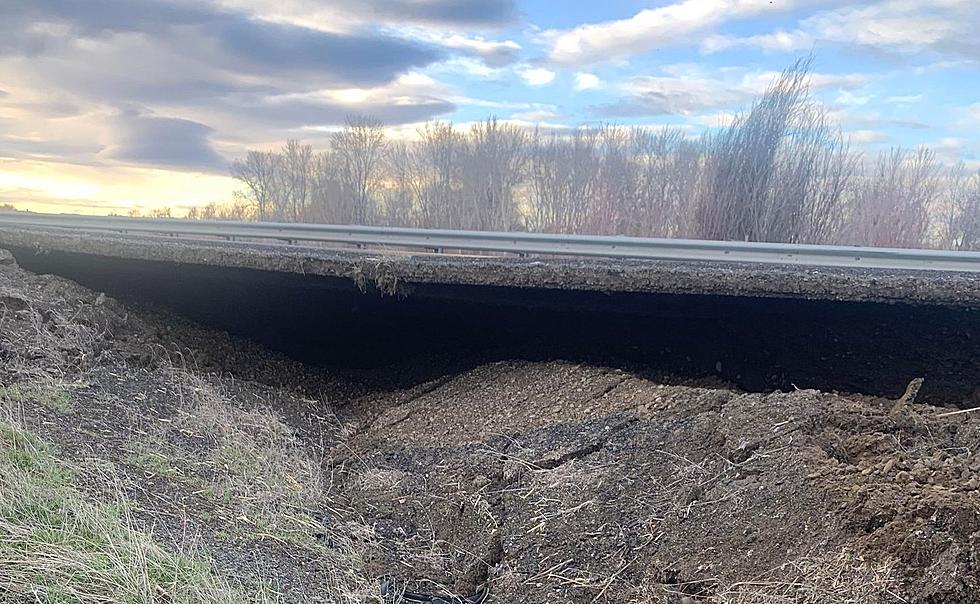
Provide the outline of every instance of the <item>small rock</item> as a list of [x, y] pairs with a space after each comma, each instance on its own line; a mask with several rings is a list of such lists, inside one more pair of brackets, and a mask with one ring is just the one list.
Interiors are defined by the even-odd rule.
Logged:
[[890, 458], [885, 464], [883, 468], [883, 473], [888, 474], [892, 471], [897, 463], [897, 458]]

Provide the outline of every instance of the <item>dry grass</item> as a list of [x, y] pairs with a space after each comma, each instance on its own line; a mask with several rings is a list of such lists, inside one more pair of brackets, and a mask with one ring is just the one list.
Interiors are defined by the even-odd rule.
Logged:
[[208, 486], [214, 496], [236, 508], [234, 515], [252, 526], [257, 535], [283, 540], [306, 540], [309, 535], [327, 530], [306, 511], [322, 501], [325, 488], [319, 460], [311, 455], [308, 445], [301, 443], [278, 417], [267, 409], [244, 410], [232, 403], [217, 387], [194, 375], [179, 371], [175, 373], [183, 396], [174, 427], [185, 435], [204, 444], [194, 465], [205, 465], [211, 482]]
[[881, 604], [905, 601], [896, 594], [897, 582], [893, 572], [894, 563], [872, 562], [847, 550], [843, 550], [835, 554], [804, 558], [787, 563], [765, 576], [758, 579], [730, 584], [719, 590], [714, 599], [720, 604], [823, 604], [829, 602], [844, 604]]
[[98, 353], [98, 344], [101, 334], [98, 329], [75, 320], [69, 313], [72, 309], [53, 307], [35, 300], [28, 292], [8, 289], [0, 282], [0, 342], [5, 350], [13, 353], [5, 363], [4, 372], [10, 375], [17, 375], [27, 379], [36, 378], [61, 379], [90, 367]]
[[[363, 574], [363, 554], [377, 540], [372, 530], [329, 498], [330, 484], [322, 469], [323, 446], [305, 441], [271, 409], [246, 405], [219, 380], [168, 363], [166, 351], [153, 350], [151, 367], [137, 370], [126, 366], [127, 350], [119, 354], [112, 332], [118, 324], [127, 329], [139, 329], [112, 302], [63, 282], [19, 281], [15, 270], [0, 273], [0, 347], [6, 355], [0, 370], [0, 407], [48, 417], [42, 432], [63, 444], [73, 460], [93, 450], [101, 457], [75, 466], [57, 459], [49, 448], [0, 413], [0, 601], [89, 602], [262, 602], [272, 600], [264, 593], [247, 595], [216, 575], [205, 560], [212, 555], [224, 569], [235, 569], [251, 591], [281, 579], [267, 560], [317, 560], [326, 570], [315, 585], [297, 586], [341, 604], [367, 602], [376, 587]], [[170, 551], [139, 530], [132, 515], [137, 514], [139, 527], [159, 522], [168, 542], [192, 543]], [[147, 391], [132, 391], [118, 385], [135, 382]], [[326, 419], [322, 430], [344, 432]], [[246, 549], [253, 562], [237, 561]], [[181, 527], [191, 527], [191, 535], [181, 535]]]
[[204, 446], [181, 451], [190, 457], [184, 463], [205, 481], [203, 493], [224, 511], [238, 537], [266, 539], [285, 545], [307, 549], [328, 560], [331, 567], [328, 590], [341, 603], [363, 602], [375, 589], [362, 572], [364, 554], [377, 541], [374, 531], [329, 497], [330, 485], [323, 469], [323, 449], [300, 439], [270, 408], [243, 409], [217, 386], [200, 377], [181, 370], [173, 370], [181, 397], [178, 414], [172, 428]]
[[261, 603], [270, 601], [262, 591], [244, 592], [213, 572], [208, 562], [189, 552], [174, 552], [163, 547], [135, 527], [129, 513], [130, 504], [114, 484], [114, 476], [108, 472], [93, 476], [104, 484], [109, 501], [100, 501], [85, 497], [73, 484], [73, 477], [81, 470], [58, 459], [51, 448], [23, 428], [6, 413], [0, 420], [0, 600], [64, 603], [123, 603], [165, 601], [176, 603]]

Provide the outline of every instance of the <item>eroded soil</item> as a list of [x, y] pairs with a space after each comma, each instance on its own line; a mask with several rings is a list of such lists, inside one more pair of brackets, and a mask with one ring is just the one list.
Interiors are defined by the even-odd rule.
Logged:
[[[484, 583], [491, 588], [490, 603], [693, 602], [878, 602], [963, 603], [980, 601], [980, 414], [886, 399], [813, 391], [745, 393], [719, 383], [666, 384], [623, 369], [561, 361], [501, 361], [423, 381], [392, 377], [412, 367], [392, 367], [389, 375], [342, 375], [303, 366], [248, 344], [171, 318], [139, 312], [64, 280], [23, 272], [6, 256], [0, 265], [0, 402], [67, 458], [97, 474], [113, 473], [135, 509], [134, 520], [171, 547], [198, 552], [220, 573], [276, 593], [285, 602], [379, 602], [378, 580], [384, 575], [420, 592], [468, 594]], [[89, 482], [91, 497], [104, 497], [101, 480]]]

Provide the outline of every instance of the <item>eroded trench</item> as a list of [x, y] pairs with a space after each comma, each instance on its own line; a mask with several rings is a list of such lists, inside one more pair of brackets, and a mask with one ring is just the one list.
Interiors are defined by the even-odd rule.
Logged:
[[[617, 293], [451, 285], [415, 285], [408, 296], [386, 296], [369, 286], [363, 291], [350, 279], [147, 261], [13, 249], [18, 264], [32, 272], [57, 274], [131, 304], [176, 313], [203, 325], [242, 336], [308, 364], [399, 381], [391, 387], [405, 387], [496, 360], [566, 360], [622, 367], [670, 383], [730, 383], [748, 392], [805, 388], [898, 397], [913, 378], [924, 377], [921, 400], [963, 406], [980, 406], [980, 311], [936, 306], [717, 296]], [[412, 371], [386, 372], [393, 365], [410, 366]]]

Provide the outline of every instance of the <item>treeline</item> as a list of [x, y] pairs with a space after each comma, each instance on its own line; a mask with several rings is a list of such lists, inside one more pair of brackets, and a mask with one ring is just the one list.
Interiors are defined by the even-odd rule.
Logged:
[[244, 185], [232, 204], [213, 204], [194, 211], [191, 217], [486, 230], [509, 230], [806, 243], [835, 243], [898, 247], [938, 247], [961, 250], [980, 249], [980, 174], [941, 165], [930, 150], [895, 150], [873, 158], [857, 154], [810, 96], [809, 63], [802, 60], [785, 71], [747, 112], [719, 131], [691, 139], [681, 129], [602, 126], [555, 132], [534, 131], [490, 119], [463, 130], [446, 123], [429, 123], [412, 142], [387, 141], [381, 122], [352, 118], [322, 152], [292, 139], [278, 152], [251, 151], [233, 166], [232, 175]]

